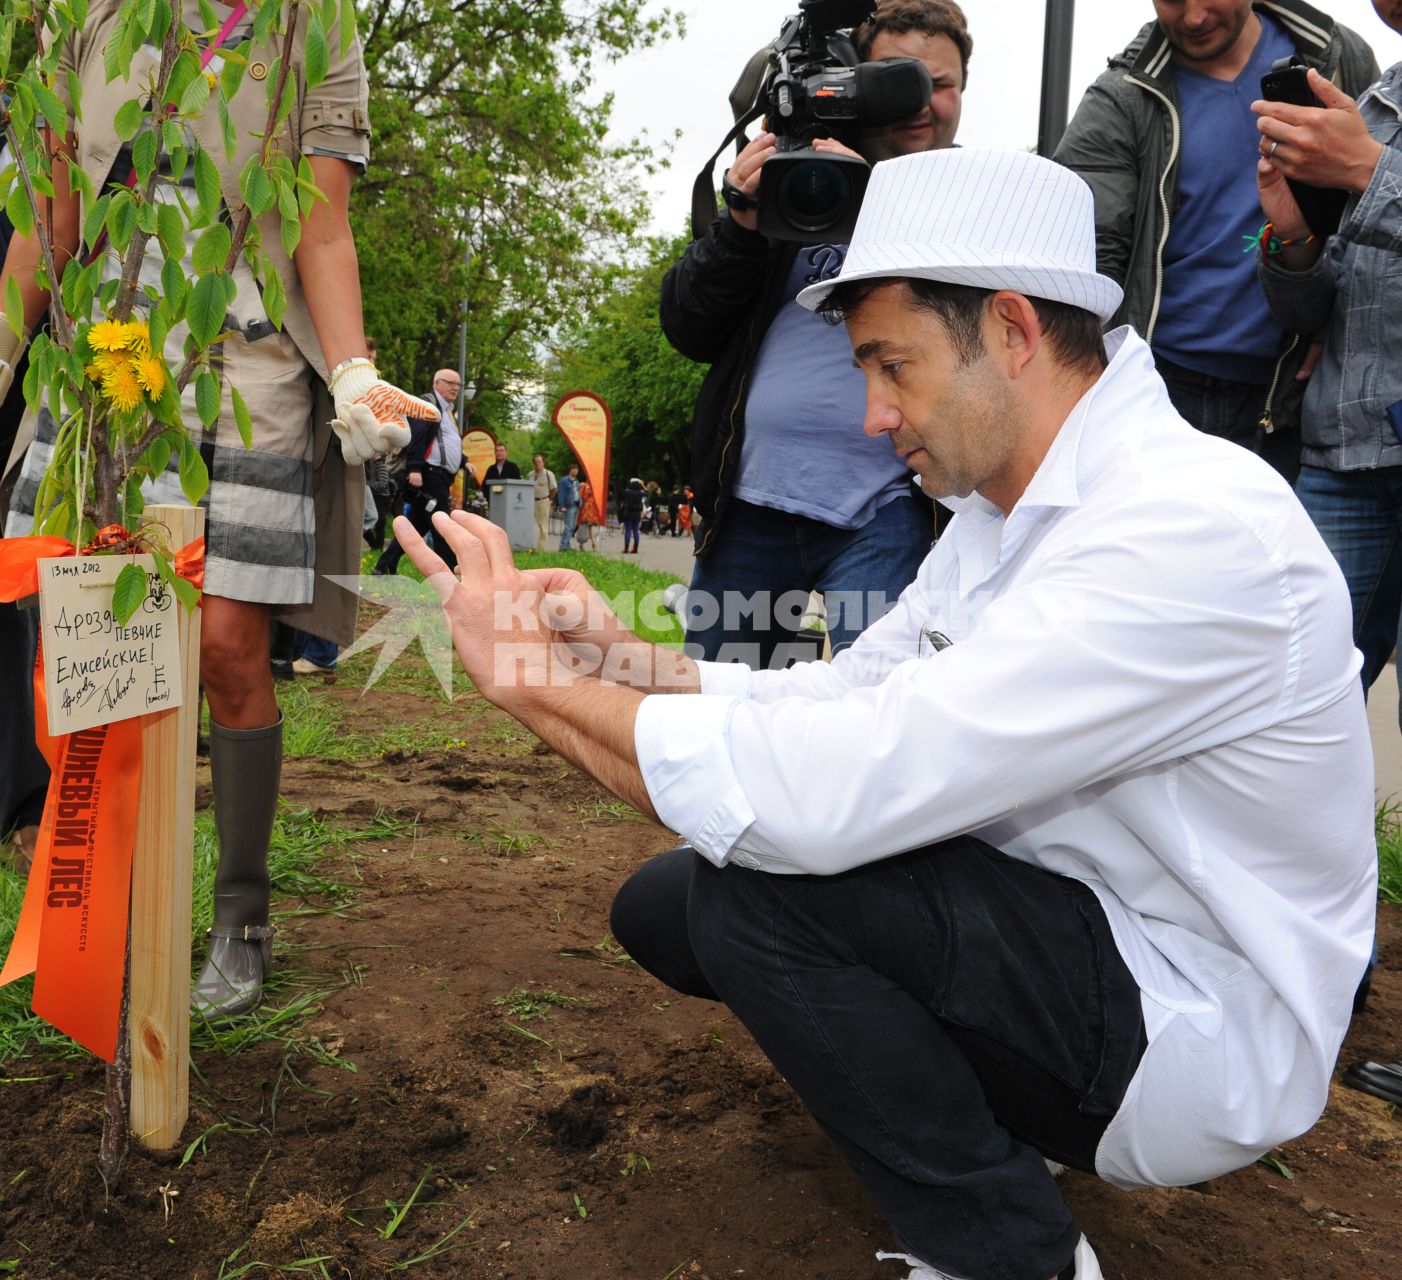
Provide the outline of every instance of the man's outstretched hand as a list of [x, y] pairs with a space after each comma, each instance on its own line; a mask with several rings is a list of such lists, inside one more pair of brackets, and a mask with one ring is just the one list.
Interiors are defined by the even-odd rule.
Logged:
[[516, 568], [506, 532], [482, 517], [461, 511], [449, 515], [440, 511], [431, 518], [436, 536], [443, 538], [458, 558], [456, 575], [402, 515], [394, 520], [394, 535], [403, 549], [438, 592], [449, 621], [456, 650], [469, 677], [488, 700], [506, 709], [532, 690], [567, 684], [578, 676], [564, 634], [548, 624], [553, 608], [541, 583]]

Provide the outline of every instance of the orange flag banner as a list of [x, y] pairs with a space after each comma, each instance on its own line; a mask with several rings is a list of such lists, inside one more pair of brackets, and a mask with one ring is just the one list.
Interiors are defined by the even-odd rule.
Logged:
[[566, 395], [557, 402], [552, 413], [552, 420], [570, 445], [590, 484], [601, 514], [606, 513], [609, 490], [609, 473], [611, 457], [611, 413], [604, 400], [592, 392], [576, 391]]
[[464, 456], [480, 483], [487, 470], [494, 464], [496, 441], [490, 433], [479, 428], [474, 428], [466, 433], [463, 439]]
[[[51, 778], [33, 861], [15, 933], [0, 973], [0, 986], [34, 973], [33, 1011], [109, 1063], [117, 1046], [131, 887], [131, 873], [142, 762], [142, 723], [145, 717], [136, 717], [52, 738], [48, 735], [42, 647], [34, 674], [36, 743], [50, 765]], [[36, 537], [0, 540], [0, 603], [22, 599], [38, 591], [38, 559], [75, 554], [73, 546], [60, 538]], [[176, 557], [177, 572], [197, 585], [203, 580], [203, 538], [183, 547]]]

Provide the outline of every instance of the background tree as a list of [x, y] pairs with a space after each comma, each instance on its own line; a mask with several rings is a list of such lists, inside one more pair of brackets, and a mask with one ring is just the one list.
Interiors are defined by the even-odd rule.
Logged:
[[[672, 348], [661, 331], [658, 308], [662, 277], [689, 244], [689, 235], [648, 240], [644, 262], [621, 273], [615, 288], [582, 317], [562, 330], [546, 375], [547, 409], [564, 393], [585, 388], [604, 397], [613, 417], [613, 487], [634, 475], [666, 482], [688, 481], [692, 408], [707, 366], [690, 361]], [[543, 452], [552, 466], [569, 452], [557, 430], [543, 434]]]
[[662, 163], [639, 144], [605, 144], [611, 98], [586, 101], [600, 67], [682, 29], [680, 20], [666, 9], [646, 14], [647, 0], [360, 0], [360, 27], [371, 75], [372, 165], [352, 194], [352, 219], [361, 253], [367, 327], [380, 343], [380, 362], [409, 386], [427, 386], [436, 367], [457, 365], [461, 300], [470, 300], [467, 382], [472, 385], [470, 420], [500, 433], [511, 424], [513, 399], [539, 380], [540, 351], [548, 334], [606, 290], [646, 213], [641, 177]]

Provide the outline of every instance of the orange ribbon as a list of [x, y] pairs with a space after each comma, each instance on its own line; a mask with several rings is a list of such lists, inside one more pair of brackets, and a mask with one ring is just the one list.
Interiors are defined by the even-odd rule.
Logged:
[[[131, 884], [131, 869], [141, 773], [143, 716], [54, 737], [49, 736], [41, 645], [34, 672], [36, 743], [50, 765], [51, 776], [33, 862], [16, 930], [0, 976], [0, 986], [35, 973], [33, 1011], [109, 1063], [117, 1046]], [[74, 555], [74, 546], [59, 538], [32, 537], [0, 540], [0, 602], [19, 600], [38, 591], [38, 559]], [[204, 539], [187, 544], [175, 557], [176, 571], [199, 588], [203, 580]]]

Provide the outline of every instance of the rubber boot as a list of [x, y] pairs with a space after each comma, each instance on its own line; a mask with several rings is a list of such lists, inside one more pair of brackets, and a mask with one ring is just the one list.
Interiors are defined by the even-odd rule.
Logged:
[[249, 730], [230, 730], [210, 720], [211, 772], [219, 853], [208, 955], [192, 993], [192, 1012], [211, 1021], [224, 1021], [251, 1012], [261, 1002], [263, 981], [270, 967], [274, 930], [269, 921], [270, 891], [268, 848], [278, 799], [282, 753], [282, 717], [272, 726]]

